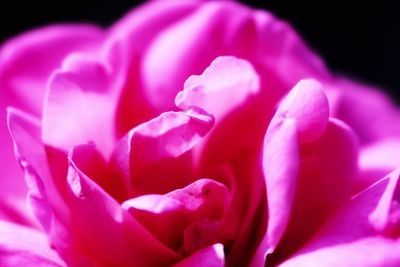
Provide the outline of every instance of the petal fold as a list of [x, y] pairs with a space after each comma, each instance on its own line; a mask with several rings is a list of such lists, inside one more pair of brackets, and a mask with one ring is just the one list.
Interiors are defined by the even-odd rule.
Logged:
[[[209, 67], [199, 76], [191, 76], [186, 80], [183, 91], [179, 92], [175, 99], [175, 104], [180, 108], [184, 110], [194, 106], [199, 107], [214, 115], [218, 121], [221, 118], [232, 109], [239, 106], [245, 102], [248, 97], [257, 93], [259, 89], [259, 79], [257, 74], [249, 62], [233, 57], [226, 56], [224, 57], [219, 57], [213, 61]], [[221, 105], [221, 98], [230, 105]]]
[[[134, 128], [119, 142], [112, 156], [112, 165], [116, 174], [120, 176], [125, 182], [127, 188], [134, 191], [133, 194], [137, 195], [155, 193], [165, 193], [174, 189], [182, 187], [191, 182], [193, 169], [191, 155], [189, 151], [200, 142], [212, 127], [214, 123], [214, 117], [198, 108], [189, 109], [184, 112], [166, 112], [157, 117]], [[159, 182], [172, 177], [168, 183]]]

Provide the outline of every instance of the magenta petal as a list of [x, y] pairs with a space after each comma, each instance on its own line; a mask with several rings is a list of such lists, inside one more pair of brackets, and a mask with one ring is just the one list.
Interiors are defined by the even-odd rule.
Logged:
[[[226, 56], [224, 57], [219, 57], [213, 61], [209, 67], [199, 76], [192, 76], [187, 79], [184, 86], [184, 90], [178, 93], [175, 100], [177, 106], [184, 110], [194, 106], [199, 107], [214, 115], [218, 121], [227, 113], [244, 103], [248, 97], [258, 92], [259, 88], [259, 79], [257, 74], [249, 62], [233, 57]], [[228, 105], [221, 105], [221, 101], [228, 103]]]
[[201, 267], [205, 266], [210, 267], [225, 267], [225, 260], [224, 249], [222, 244], [216, 244], [211, 246], [210, 246], [198, 251], [187, 258], [181, 261], [177, 264], [172, 267]]
[[[249, 24], [244, 18], [250, 17], [250, 13], [248, 9], [234, 3], [204, 2], [199, 4], [195, 10], [175, 23], [166, 28], [153, 39], [144, 55], [141, 73], [146, 90], [144, 91], [152, 105], [160, 110], [168, 110], [173, 108], [173, 100], [177, 92], [181, 89], [185, 79], [191, 75], [199, 73], [207, 67], [217, 56], [225, 54], [237, 54], [232, 44], [239, 45], [244, 40], [240, 39], [235, 39], [237, 32]], [[175, 52], [170, 54], [171, 49]], [[159, 79], [154, 79], [155, 75]]]
[[3, 267], [28, 266], [58, 267], [67, 266], [51, 248], [45, 235], [34, 229], [29, 228], [6, 222], [0, 220], [0, 265]]
[[299, 136], [299, 140], [301, 143], [312, 142], [319, 138], [324, 131], [328, 123], [329, 111], [329, 107], [328, 100], [322, 89], [321, 84], [314, 80], [308, 79], [310, 80], [301, 80], [284, 99], [280, 105], [274, 117], [292, 118], [296, 120], [296, 126]]
[[[400, 134], [400, 126], [398, 122], [400, 118], [400, 112], [394, 103], [380, 90], [371, 86], [364, 85], [344, 78], [339, 78], [330, 88], [331, 102], [332, 115], [348, 124], [355, 132], [363, 145], [372, 143], [387, 138], [397, 138]], [[366, 112], [371, 110], [375, 112]]]
[[[191, 182], [191, 174], [192, 164], [190, 154], [186, 153], [199, 143], [212, 127], [214, 123], [214, 117], [199, 109], [190, 109], [185, 112], [166, 112], [155, 118], [132, 129], [117, 145], [112, 157], [112, 164], [118, 175], [122, 176], [128, 189], [133, 189], [136, 193], [164, 193], [183, 186]], [[159, 181], [169, 179], [169, 177], [174, 177], [167, 184]]]
[[282, 237], [287, 226], [293, 203], [294, 195], [297, 183], [298, 168], [300, 163], [297, 140], [297, 134], [295, 126], [295, 121], [292, 119], [284, 119], [269, 127], [264, 144], [263, 168], [267, 186], [268, 206], [268, 225], [267, 232], [257, 250], [256, 254], [253, 259], [252, 266], [260, 266], [264, 264], [266, 254], [273, 251]]
[[360, 168], [360, 174], [357, 179], [356, 183], [355, 192], [359, 192], [372, 184], [388, 173], [396, 169], [400, 164], [400, 139], [396, 138], [389, 138], [374, 142], [366, 146], [363, 146], [360, 152], [360, 158], [359, 162]]
[[55, 71], [52, 76], [49, 83], [49, 89], [44, 109], [43, 120], [43, 139], [45, 143], [59, 149], [67, 151], [73, 146], [92, 141], [96, 144], [104, 155], [108, 156], [115, 142], [115, 115], [117, 103], [119, 99], [119, 88], [115, 82], [116, 82], [112, 68], [108, 63], [88, 55], [78, 54], [73, 54], [64, 61], [61, 69]]
[[93, 257], [104, 264], [114, 264], [124, 266], [155, 266], [172, 264], [181, 258], [177, 254], [163, 245], [157, 240], [133, 218], [112, 198], [101, 188], [88, 177], [80, 171], [75, 162], [74, 149], [71, 149], [69, 157], [68, 182], [70, 191], [69, 204], [71, 211], [71, 221], [72, 233], [79, 241], [79, 246]]
[[42, 225], [45, 230], [50, 232], [54, 214], [53, 213], [52, 207], [56, 207], [57, 215], [65, 218], [67, 214], [65, 203], [60, 197], [58, 190], [58, 185], [54, 184], [48, 169], [46, 156], [43, 145], [40, 141], [40, 125], [36, 118], [31, 117], [23, 112], [13, 109], [8, 109], [8, 125], [14, 142], [15, 152], [18, 161], [25, 173], [25, 180], [29, 189], [28, 198], [30, 206], [34, 214]]
[[5, 94], [8, 100], [8, 104], [30, 112], [34, 112], [35, 116], [41, 114], [47, 80], [53, 70], [61, 65], [63, 58], [68, 54], [72, 52], [93, 50], [101, 41], [103, 37], [102, 31], [94, 26], [86, 25], [55, 25], [34, 30], [19, 36], [6, 42], [2, 47], [0, 51], [0, 86], [2, 89], [1, 94]]
[[[399, 209], [398, 205], [399, 197], [399, 170], [397, 170], [387, 177], [382, 179], [352, 199], [330, 219], [328, 223], [312, 238], [312, 240], [291, 258], [279, 266], [285, 267], [304, 266], [315, 266], [326, 267], [330, 266], [345, 267], [376, 267], [399, 266], [400, 262], [400, 243], [398, 238], [399, 234]], [[395, 232], [386, 230], [392, 230], [397, 229]]]

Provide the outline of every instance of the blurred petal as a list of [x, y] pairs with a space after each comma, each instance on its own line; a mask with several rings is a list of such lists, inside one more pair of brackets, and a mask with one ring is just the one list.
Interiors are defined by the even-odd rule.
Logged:
[[23, 34], [8, 41], [1, 47], [0, 54], [0, 80], [1, 94], [6, 96], [8, 105], [16, 107], [26, 111], [32, 112], [36, 115], [41, 115], [47, 80], [53, 70], [60, 66], [65, 56], [72, 52], [81, 51], [92, 51], [100, 43], [103, 37], [103, 33], [99, 28], [89, 25], [78, 25], [55, 25], [37, 29]]
[[263, 160], [263, 168], [266, 179], [268, 202], [268, 230], [259, 246], [255, 255], [251, 266], [264, 266], [266, 254], [273, 251], [282, 237], [287, 226], [293, 203], [294, 195], [296, 189], [297, 183], [296, 179], [299, 171], [299, 156], [297, 140], [296, 123], [293, 119], [284, 119], [279, 122], [275, 121], [274, 125], [269, 127], [265, 140]]
[[9, 129], [14, 141], [16, 157], [25, 174], [25, 180], [29, 189], [28, 196], [28, 204], [33, 214], [49, 237], [51, 244], [61, 253], [63, 257], [67, 257], [73, 251], [70, 251], [71, 240], [67, 232], [69, 211], [64, 201], [59, 195], [65, 188], [66, 183], [62, 181], [53, 180], [49, 172], [46, 156], [43, 145], [40, 140], [40, 128], [38, 120], [16, 109], [9, 109], [8, 119]]
[[362, 147], [359, 161], [360, 169], [360, 174], [356, 181], [355, 190], [355, 194], [366, 188], [387, 174], [395, 169], [400, 166], [400, 140], [395, 138], [389, 138], [387, 139], [379, 140], [363, 147]]
[[25, 174], [25, 180], [29, 190], [29, 203], [35, 215], [46, 231], [51, 231], [49, 229], [52, 219], [53, 213], [51, 206], [56, 207], [60, 215], [66, 216], [66, 209], [65, 202], [59, 197], [58, 188], [63, 186], [55, 184], [49, 173], [46, 156], [43, 145], [40, 141], [40, 126], [37, 119], [15, 109], [8, 109], [8, 123], [11, 135], [13, 139], [14, 143], [16, 157]]
[[[28, 190], [23, 178], [23, 173], [15, 158], [14, 151], [13, 142], [8, 129], [7, 124], [6, 100], [0, 95], [0, 148], [1, 146], [0, 155], [0, 171], [1, 175], [0, 182], [0, 190], [1, 194], [0, 207], [0, 219], [28, 225], [32, 224], [27, 217], [28, 211], [26, 205], [26, 197]], [[2, 90], [0, 90], [0, 94], [2, 94]]]
[[[329, 221], [312, 239], [312, 240], [291, 258], [279, 266], [286, 267], [298, 266], [323, 267], [333, 266], [342, 267], [369, 267], [398, 266], [400, 263], [400, 255], [398, 252], [400, 248], [399, 235], [399, 225], [400, 219], [399, 214], [399, 169], [382, 179], [352, 199], [332, 217]], [[397, 229], [396, 232], [385, 230]]]
[[[172, 25], [157, 35], [147, 50], [144, 56], [142, 68], [142, 74], [147, 98], [153, 106], [161, 110], [167, 110], [173, 108], [173, 100], [177, 92], [181, 89], [184, 82], [187, 77], [195, 73], [199, 73], [207, 67], [213, 59], [222, 54], [230, 54], [234, 53], [234, 49], [228, 49], [233, 43], [238, 44], [244, 40], [234, 38], [240, 28], [246, 25], [246, 19], [249, 20], [251, 14], [248, 9], [235, 3], [226, 2], [222, 3], [218, 2], [203, 2], [195, 11]], [[159, 79], [152, 79], [155, 75]], [[170, 53], [172, 48], [175, 53]]]
[[115, 115], [117, 103], [120, 94], [118, 86], [115, 86], [115, 79], [112, 67], [106, 62], [102, 62], [101, 59], [96, 59], [91, 56], [80, 54], [73, 54], [64, 61], [61, 69], [55, 71], [52, 76], [49, 83], [49, 89], [44, 109], [43, 120], [43, 141], [48, 145], [67, 151], [72, 147], [79, 144], [90, 142], [94, 142], [104, 155], [108, 156], [115, 142]]
[[174, 265], [174, 267], [201, 267], [205, 266], [214, 267], [225, 267], [225, 260], [224, 249], [222, 244], [215, 244], [215, 245], [202, 249], [191, 255], [187, 258], [179, 262], [178, 264]]
[[[121, 55], [117, 56], [117, 60], [126, 61], [122, 64], [125, 65], [123, 72], [125, 76], [124, 84], [121, 89], [122, 96], [118, 105], [117, 116], [117, 133], [118, 137], [122, 137], [131, 129], [138, 125], [160, 114], [158, 107], [154, 107], [150, 104], [150, 100], [146, 98], [146, 89], [141, 71], [141, 66], [143, 59], [143, 55], [151, 43], [161, 31], [168, 27], [176, 21], [190, 14], [200, 3], [198, 0], [190, 1], [150, 1], [134, 9], [110, 28], [108, 37], [104, 47], [118, 46], [123, 51]], [[170, 98], [171, 106], [174, 98]], [[157, 79], [165, 78], [159, 76]], [[176, 87], [176, 92], [180, 89]], [[157, 96], [157, 99], [161, 97]]]
[[301, 145], [301, 160], [299, 172], [296, 182], [296, 190], [288, 223], [285, 233], [274, 253], [269, 258], [269, 263], [276, 261], [280, 261], [300, 248], [327, 220], [344, 202], [350, 199], [354, 181], [357, 174], [357, 154], [358, 150], [357, 141], [353, 132], [343, 123], [334, 119], [330, 119], [329, 123], [324, 133], [316, 142]]
[[309, 79], [307, 80], [303, 80], [297, 83], [290, 93], [286, 96], [280, 105], [276, 113], [275, 118], [293, 118], [297, 123], [296, 127], [299, 135], [299, 139], [300, 143], [305, 143], [312, 142], [318, 139], [322, 134], [324, 132], [328, 122], [329, 112], [329, 106], [327, 98], [322, 89], [321, 84], [314, 80]]
[[275, 76], [285, 84], [286, 89], [292, 88], [299, 80], [311, 77], [322, 81], [331, 79], [330, 74], [323, 61], [320, 57], [313, 52], [290, 24], [283, 20], [278, 19], [268, 12], [262, 11], [254, 11], [254, 17], [256, 28], [256, 33], [257, 37], [256, 42], [257, 46], [254, 50], [258, 52], [254, 61], [259, 61], [272, 73], [267, 73], [268, 76]]
[[42, 234], [37, 230], [2, 221], [0, 221], [0, 265], [3, 267], [26, 266], [56, 267], [67, 266], [51, 248], [47, 240], [46, 236]]
[[74, 162], [83, 159], [79, 157], [75, 158], [75, 149], [71, 149], [69, 157], [69, 161], [68, 180], [70, 196], [69, 201], [69, 206], [71, 210], [71, 228], [72, 233], [79, 241], [79, 245], [90, 255], [103, 264], [114, 264], [123, 266], [127, 265], [132, 266], [153, 266], [173, 264], [179, 259], [178, 255], [163, 245], [157, 240], [144, 228], [134, 219], [113, 199], [101, 188], [81, 171], [78, 167], [79, 163]]
[[65, 56], [74, 51], [89, 51], [95, 48], [97, 44], [103, 37], [102, 31], [93, 25], [57, 25], [45, 27], [28, 32], [7, 41], [0, 47], [0, 145], [1, 149], [0, 158], [0, 172], [2, 176], [0, 183], [0, 188], [8, 188], [3, 195], [4, 202], [1, 206], [0, 217], [26, 224], [30, 224], [23, 214], [27, 213], [24, 209], [27, 190], [23, 180], [23, 173], [13, 155], [13, 143], [7, 129], [6, 114], [6, 108], [12, 106], [32, 113], [38, 116], [42, 113], [42, 107], [48, 78], [53, 70], [58, 67]]
[[364, 85], [345, 79], [338, 79], [335, 84], [331, 85], [329, 94], [331, 101], [332, 116], [340, 119], [348, 124], [355, 132], [363, 145], [375, 142], [384, 138], [396, 137], [400, 135], [400, 126], [398, 122], [400, 119], [400, 112], [394, 104], [384, 93], [373, 87]]

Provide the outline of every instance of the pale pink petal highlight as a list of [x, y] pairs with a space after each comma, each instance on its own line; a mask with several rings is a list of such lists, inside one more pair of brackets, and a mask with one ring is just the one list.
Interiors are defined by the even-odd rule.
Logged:
[[118, 87], [115, 87], [114, 78], [111, 68], [107, 63], [93, 57], [85, 55], [75, 54], [66, 59], [64, 62], [63, 68], [55, 71], [49, 83], [49, 89], [44, 109], [43, 122], [43, 139], [45, 143], [54, 147], [67, 151], [73, 146], [91, 141], [95, 143], [102, 153], [106, 156], [110, 153], [116, 139], [115, 134], [115, 115], [117, 102], [119, 98], [119, 94]]
[[[233, 109], [244, 103], [248, 97], [257, 93], [259, 89], [259, 79], [257, 74], [249, 62], [238, 58], [225, 56], [226, 57], [219, 57], [213, 61], [209, 67], [199, 76], [192, 76], [187, 79], [184, 86], [184, 90], [178, 93], [175, 100], [177, 106], [184, 110], [194, 106], [199, 107], [214, 115], [218, 121], [222, 119], [224, 115], [228, 113]], [[221, 99], [228, 104], [229, 105], [221, 105]]]
[[0, 265], [3, 267], [28, 266], [55, 267], [65, 267], [67, 266], [60, 258], [55, 251], [51, 249], [50, 245], [45, 235], [35, 229], [21, 226], [7, 222], [0, 221]]

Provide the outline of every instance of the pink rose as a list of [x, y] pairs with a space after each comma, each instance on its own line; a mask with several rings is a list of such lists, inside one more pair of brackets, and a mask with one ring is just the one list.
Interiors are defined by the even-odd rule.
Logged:
[[400, 164], [400, 111], [378, 90], [330, 73], [318, 56], [310, 50], [288, 24], [263, 11], [253, 10], [233, 2], [153, 1], [134, 10], [107, 30], [88, 25], [54, 25], [29, 32], [6, 42], [0, 50], [0, 133], [1, 137], [0, 266], [213, 266], [323, 266], [345, 267], [400, 266], [400, 193], [399, 170], [395, 170]]

